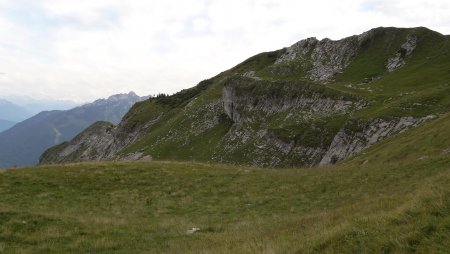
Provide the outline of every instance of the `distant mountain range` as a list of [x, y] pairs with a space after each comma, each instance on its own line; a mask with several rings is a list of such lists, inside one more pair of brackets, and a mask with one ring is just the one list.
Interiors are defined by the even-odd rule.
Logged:
[[53, 100], [37, 99], [31, 98], [24, 96], [9, 96], [11, 97], [0, 98], [0, 133], [12, 127], [17, 123], [29, 118], [38, 113], [43, 111], [52, 110], [67, 110], [75, 107], [81, 105], [73, 101], [63, 100]]
[[6, 120], [0, 119], [0, 132], [1, 132], [10, 128], [16, 124], [15, 122]]
[[[6, 167], [36, 164], [40, 155], [48, 148], [52, 146], [71, 139], [88, 126], [97, 121], [107, 121], [115, 124], [119, 123], [124, 114], [137, 102], [145, 99], [148, 97], [140, 97], [133, 92], [129, 92], [131, 93], [114, 95], [106, 99], [97, 100], [91, 103], [68, 110], [63, 110], [45, 111], [17, 124], [13, 127], [1, 133], [0, 134], [0, 167]], [[2, 100], [3, 104], [0, 107], [0, 118], [14, 119], [20, 121], [27, 113], [20, 107], [14, 107], [12, 103]], [[13, 117], [17, 114], [17, 118]]]
[[[68, 100], [50, 99], [38, 99], [26, 96], [4, 96], [0, 95], [0, 102], [6, 102], [10, 104], [14, 104], [15, 106], [20, 107], [27, 112], [29, 116], [34, 115], [43, 111], [58, 110], [68, 110], [81, 105], [85, 103]], [[25, 120], [25, 118], [21, 120]]]
[[32, 116], [32, 113], [30, 112], [26, 109], [5, 99], [0, 99], [0, 119], [12, 122], [19, 122], [24, 120]]

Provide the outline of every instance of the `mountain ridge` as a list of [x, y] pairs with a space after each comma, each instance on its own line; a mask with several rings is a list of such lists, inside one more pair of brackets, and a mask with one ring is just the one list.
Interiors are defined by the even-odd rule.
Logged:
[[[170, 96], [157, 97], [133, 106], [119, 125], [99, 138], [100, 142], [93, 145], [88, 133], [84, 133], [85, 139], [77, 139], [44, 153], [40, 160], [40, 164], [78, 161], [151, 158], [169, 160], [191, 160], [220, 162], [272, 167], [328, 165], [340, 161], [386, 138], [409, 129], [449, 111], [450, 107], [449, 88], [450, 72], [448, 74], [450, 42], [448, 37], [425, 28], [389, 28], [374, 28], [364, 33], [334, 41], [329, 39], [318, 40], [309, 38], [298, 42], [287, 48], [259, 54], [228, 70], [191, 88]], [[82, 151], [91, 150], [80, 157], [76, 157]], [[95, 158], [85, 154], [95, 154]]]

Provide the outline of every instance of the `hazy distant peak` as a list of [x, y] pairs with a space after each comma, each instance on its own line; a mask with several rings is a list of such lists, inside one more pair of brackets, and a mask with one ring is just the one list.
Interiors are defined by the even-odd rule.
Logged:
[[86, 103], [88, 104], [83, 105], [83, 107], [86, 106], [102, 104], [108, 103], [112, 103], [120, 101], [125, 101], [136, 102], [142, 99], [141, 98], [133, 92], [128, 92], [130, 93], [117, 94], [110, 96], [106, 99], [98, 99], [91, 103]]
[[19, 122], [31, 116], [32, 115], [29, 111], [22, 107], [16, 104], [5, 99], [0, 99], [0, 119], [6, 120], [14, 122]]
[[139, 98], [139, 97], [135, 92], [131, 91], [128, 93], [118, 94], [110, 96], [107, 100], [110, 101], [124, 100], [135, 99]]
[[14, 104], [9, 101], [4, 99], [0, 99], [0, 105], [4, 105], [9, 104], [7, 105], [12, 104]]

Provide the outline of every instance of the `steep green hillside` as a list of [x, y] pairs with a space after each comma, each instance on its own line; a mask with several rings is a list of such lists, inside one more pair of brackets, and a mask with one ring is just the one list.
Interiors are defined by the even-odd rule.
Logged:
[[[0, 253], [278, 253], [446, 253], [450, 247], [450, 132], [450, 114], [445, 115], [375, 145], [363, 153], [333, 166], [316, 169], [286, 169], [278, 170], [210, 164], [171, 162], [110, 162], [66, 165], [4, 171], [0, 173]], [[201, 230], [191, 235], [186, 232], [194, 226]]]
[[[365, 52], [354, 61], [339, 78], [336, 84], [330, 85], [338, 89], [363, 96], [371, 102], [371, 106], [361, 111], [357, 115], [363, 117], [421, 116], [438, 112], [447, 112], [450, 108], [450, 38], [424, 28], [413, 29], [412, 33], [418, 36], [418, 45], [404, 67], [390, 73], [382, 69], [382, 60], [378, 58], [386, 51]], [[411, 30], [403, 30], [403, 35]], [[380, 46], [385, 44], [379, 42]]]
[[[216, 77], [217, 82], [212, 82], [211, 87], [182, 108], [172, 108], [166, 120], [162, 120], [160, 125], [154, 127], [141, 139], [127, 148], [121, 153], [126, 154], [138, 151], [151, 155], [154, 159], [217, 161], [239, 163], [248, 163], [271, 166], [276, 165], [271, 154], [277, 154], [276, 150], [255, 149], [255, 145], [267, 137], [260, 137], [253, 133], [262, 130], [267, 130], [266, 136], [271, 134], [275, 141], [284, 140], [288, 143], [292, 140], [302, 142], [302, 145], [314, 147], [318, 145], [326, 149], [344, 121], [347, 113], [338, 109], [326, 109], [318, 113], [312, 112], [308, 109], [300, 110], [295, 106], [278, 112], [269, 112], [271, 107], [280, 108], [284, 106], [279, 103], [294, 104], [290, 99], [308, 95], [316, 100], [343, 100], [351, 102], [357, 102], [359, 98], [324, 87], [304, 82], [288, 81], [266, 81], [234, 76], [230, 78], [220, 79]], [[224, 112], [222, 99], [224, 86], [235, 89], [237, 94], [243, 97], [239, 108], [241, 119], [232, 119]], [[296, 165], [301, 161], [306, 164], [305, 158], [290, 153], [285, 155], [283, 159], [283, 165]], [[241, 131], [249, 133], [235, 137], [231, 135]], [[317, 129], [306, 132], [311, 124]], [[272, 98], [274, 104], [265, 106]], [[246, 104], [251, 104], [252, 108], [247, 111]], [[156, 105], [162, 104], [159, 100], [155, 100]], [[242, 139], [250, 139], [245, 144]], [[259, 158], [261, 161], [252, 161]], [[242, 124], [237, 123], [242, 120]]]
[[[41, 164], [97, 160], [152, 158], [158, 160], [217, 162], [271, 167], [312, 166], [333, 164], [361, 151], [382, 140], [416, 126], [450, 111], [450, 38], [425, 28], [376, 28], [361, 34], [335, 41], [310, 38], [278, 51], [263, 53], [250, 58], [237, 66], [191, 88], [170, 96], [162, 96], [138, 104], [130, 110], [118, 127], [95, 146], [87, 146], [85, 140], [74, 140], [67, 148], [53, 149], [41, 157]], [[70, 153], [80, 154], [87, 147], [96, 157], [77, 157]]]

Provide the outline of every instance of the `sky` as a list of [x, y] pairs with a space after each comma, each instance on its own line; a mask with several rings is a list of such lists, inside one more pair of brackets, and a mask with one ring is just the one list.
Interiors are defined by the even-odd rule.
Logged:
[[29, 96], [34, 98], [68, 100], [85, 102], [115, 94], [133, 91], [141, 95], [164, 93], [172, 94], [182, 89], [190, 87], [227, 69], [258, 53], [287, 47], [300, 40], [310, 37], [338, 39], [360, 33], [379, 26], [413, 27], [424, 26], [444, 34], [450, 34], [450, 0], [316, 0], [312, 1], [290, 0], [161, 0], [0, 0], [0, 97], [11, 96]]

